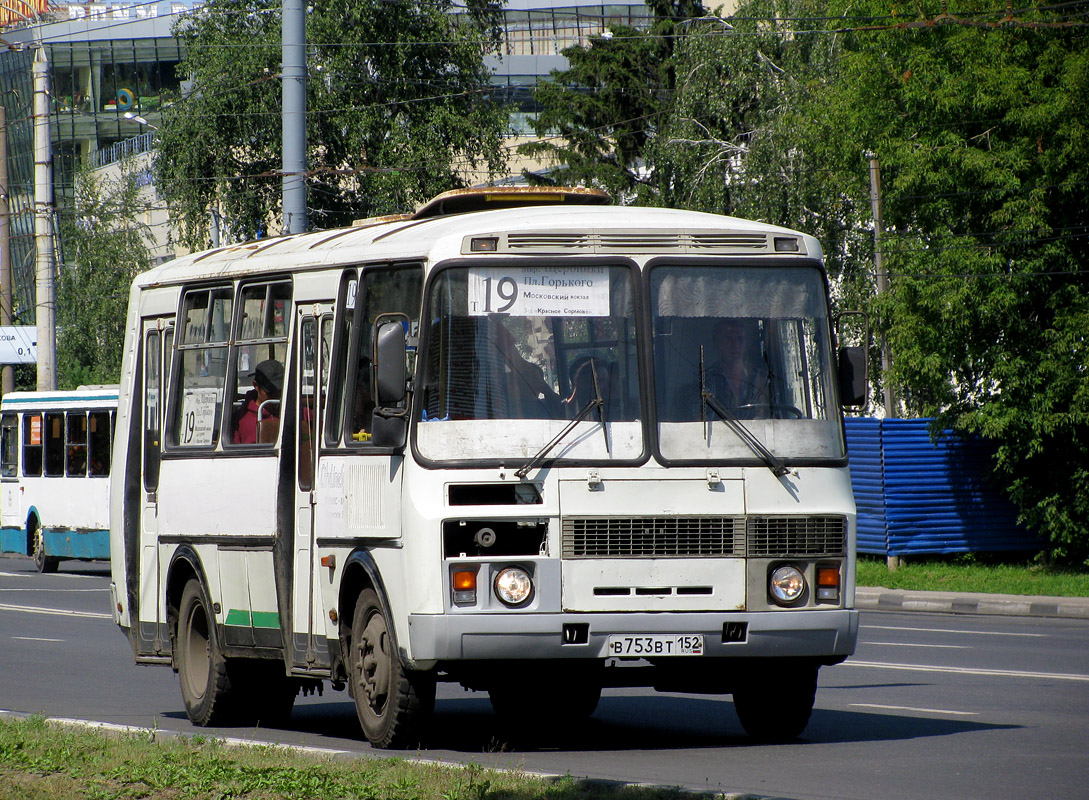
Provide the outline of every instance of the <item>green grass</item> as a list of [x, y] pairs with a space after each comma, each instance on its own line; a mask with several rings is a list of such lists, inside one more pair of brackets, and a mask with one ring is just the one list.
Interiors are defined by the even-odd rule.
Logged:
[[418, 763], [402, 758], [325, 758], [269, 746], [231, 747], [205, 737], [156, 741], [152, 734], [115, 736], [78, 728], [55, 726], [38, 717], [25, 720], [0, 722], [0, 800], [135, 800], [143, 798], [159, 800], [428, 800], [681, 800], [695, 797], [679, 790], [619, 786], [564, 777], [551, 779], [471, 765], [463, 768]]
[[973, 592], [1041, 596], [1089, 597], [1089, 573], [1048, 567], [1025, 560], [1019, 561], [979, 555], [959, 555], [961, 556], [909, 559], [893, 572], [888, 569], [886, 559], [869, 556], [859, 556], [857, 570], [857, 585], [865, 587], [881, 587], [904, 590]]

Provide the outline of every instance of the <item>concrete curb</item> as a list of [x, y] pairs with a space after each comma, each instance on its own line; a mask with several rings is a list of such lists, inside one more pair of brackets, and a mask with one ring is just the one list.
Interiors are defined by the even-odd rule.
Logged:
[[895, 590], [882, 587], [857, 587], [854, 603], [859, 610], [922, 611], [936, 613], [971, 614], [1079, 619], [1089, 619], [1089, 598], [1008, 595], [979, 593], [932, 592]]

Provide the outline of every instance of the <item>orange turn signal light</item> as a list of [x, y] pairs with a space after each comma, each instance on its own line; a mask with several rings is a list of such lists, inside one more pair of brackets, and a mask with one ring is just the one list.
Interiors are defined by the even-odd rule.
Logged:
[[823, 587], [835, 587], [839, 585], [840, 581], [838, 567], [817, 567], [817, 585]]
[[476, 585], [477, 574], [475, 570], [472, 571], [455, 571], [453, 574], [453, 587], [455, 591], [475, 591]]

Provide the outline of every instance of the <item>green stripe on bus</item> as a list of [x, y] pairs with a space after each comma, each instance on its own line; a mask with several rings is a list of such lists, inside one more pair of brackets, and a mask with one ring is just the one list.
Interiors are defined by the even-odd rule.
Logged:
[[251, 627], [251, 617], [249, 611], [234, 609], [229, 610], [224, 624], [230, 626]]
[[224, 624], [230, 626], [262, 628], [267, 629], [276, 629], [280, 628], [279, 616], [277, 612], [265, 612], [257, 611], [253, 612], [237, 609], [229, 609]]
[[277, 612], [264, 612], [256, 611], [252, 613], [253, 627], [258, 628], [264, 628], [277, 629], [280, 627], [279, 616]]

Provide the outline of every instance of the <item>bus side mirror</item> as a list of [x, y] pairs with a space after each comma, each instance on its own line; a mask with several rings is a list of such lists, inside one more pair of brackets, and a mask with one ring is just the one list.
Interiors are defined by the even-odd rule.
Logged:
[[375, 358], [376, 370], [376, 405], [380, 408], [385, 408], [402, 402], [405, 398], [407, 377], [406, 370], [406, 340], [403, 326], [397, 321], [380, 323], [377, 334]]
[[868, 392], [867, 359], [866, 349], [860, 346], [840, 347], [838, 355], [838, 385], [841, 403], [845, 407], [862, 409], [866, 405]]

